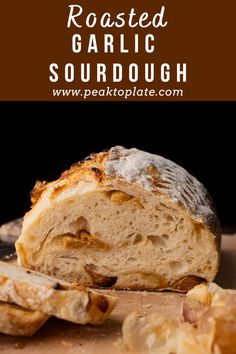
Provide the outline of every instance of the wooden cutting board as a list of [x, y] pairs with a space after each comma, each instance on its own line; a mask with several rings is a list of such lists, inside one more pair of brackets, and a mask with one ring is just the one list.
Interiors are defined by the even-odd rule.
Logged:
[[[89, 325], [83, 326], [78, 325], [54, 318], [50, 318], [44, 326], [31, 338], [12, 337], [6, 335], [0, 334], [0, 352], [11, 354], [78, 354], [123, 354], [128, 353], [122, 342], [121, 333], [122, 323], [124, 319], [130, 312], [135, 311], [142, 313], [158, 312], [167, 315], [174, 315], [179, 316], [184, 295], [176, 293], [166, 292], [161, 293], [149, 292], [125, 291], [116, 291], [119, 301], [118, 305], [104, 325], [94, 326]], [[236, 289], [236, 236], [224, 236], [222, 244], [222, 258], [220, 271], [215, 282], [224, 287]]]
[[91, 354], [109, 354], [128, 353], [122, 344], [121, 335], [121, 329], [122, 323], [126, 315], [133, 311], [137, 311], [141, 313], [147, 313], [155, 311], [167, 314], [179, 314], [181, 302], [184, 296], [179, 294], [163, 293], [164, 294], [157, 293], [118, 291], [117, 294], [120, 300], [116, 308], [110, 317], [104, 325], [95, 326], [89, 325], [83, 326], [77, 325], [61, 320], [54, 318], [49, 319], [47, 323], [31, 338], [27, 338], [13, 337], [5, 335], [0, 335], [0, 352], [5, 350], [7, 354], [13, 353], [32, 354], [76, 354], [80, 353]]

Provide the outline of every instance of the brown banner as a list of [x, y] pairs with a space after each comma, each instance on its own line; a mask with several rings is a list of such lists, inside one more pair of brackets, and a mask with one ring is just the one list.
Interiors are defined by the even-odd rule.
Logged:
[[235, 23], [236, 1], [200, 0], [196, 1], [182, 0], [175, 1], [157, 0], [134, 1], [106, 0], [96, 1], [86, 0], [57, 0], [25, 1], [13, 0], [11, 1], [2, 1], [0, 26], [1, 34], [0, 81], [0, 100], [140, 100], [152, 101], [163, 100], [236, 100], [236, 76]]

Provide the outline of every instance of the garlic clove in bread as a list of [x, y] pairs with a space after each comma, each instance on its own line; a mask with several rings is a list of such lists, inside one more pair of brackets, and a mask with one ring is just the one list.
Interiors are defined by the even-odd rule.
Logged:
[[203, 281], [212, 282], [218, 270], [220, 241], [219, 224], [212, 201], [203, 185], [177, 164], [162, 157], [135, 149], [127, 149], [117, 146], [106, 152], [91, 155], [88, 159], [72, 166], [70, 170], [64, 172], [58, 180], [50, 183], [37, 183], [32, 195], [33, 208], [24, 217], [22, 232], [16, 244], [19, 265], [87, 286], [139, 289], [187, 291]]

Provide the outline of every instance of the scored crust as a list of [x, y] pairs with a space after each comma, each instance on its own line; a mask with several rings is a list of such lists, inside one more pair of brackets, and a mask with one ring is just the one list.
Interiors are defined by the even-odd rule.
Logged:
[[17, 336], [31, 336], [48, 320], [49, 316], [39, 311], [33, 311], [19, 306], [15, 304], [6, 303], [0, 301], [0, 332], [6, 334]]
[[[16, 244], [19, 264], [52, 275], [91, 286], [112, 286], [116, 288], [145, 289], [173, 289], [179, 291], [185, 291], [204, 280], [212, 281], [218, 269], [220, 244], [220, 232], [219, 223], [212, 200], [203, 185], [181, 167], [165, 158], [135, 149], [127, 149], [117, 146], [105, 152], [90, 155], [86, 160], [72, 166], [69, 170], [64, 172], [58, 180], [50, 183], [37, 182], [31, 195], [33, 206], [30, 212], [25, 215], [21, 236]], [[50, 259], [53, 254], [59, 266], [55, 266]], [[62, 268], [67, 263], [67, 270]]]
[[129, 183], [140, 185], [146, 190], [165, 194], [171, 198], [173, 202], [182, 204], [191, 214], [192, 218], [200, 222], [205, 222], [209, 229], [213, 229], [216, 233], [220, 233], [219, 221], [216, 216], [216, 212], [214, 204], [209, 194], [205, 188], [198, 180], [177, 164], [160, 156], [151, 154], [137, 149], [127, 149], [117, 146], [106, 152], [95, 154], [91, 154], [87, 159], [75, 164], [68, 170], [62, 173], [61, 177], [57, 181], [50, 183], [37, 181], [35, 186], [31, 194], [32, 205], [36, 204], [43, 192], [53, 185], [53, 191], [51, 195], [52, 198], [81, 181], [88, 181], [101, 183], [111, 179], [117, 179]]

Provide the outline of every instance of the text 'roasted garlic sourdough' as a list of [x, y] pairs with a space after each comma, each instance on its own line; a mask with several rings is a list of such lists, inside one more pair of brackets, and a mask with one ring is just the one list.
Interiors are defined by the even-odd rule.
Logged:
[[23, 229], [20, 237], [16, 244], [19, 263], [23, 266], [51, 275], [88, 286], [139, 289], [171, 289], [179, 291], [186, 291], [202, 281], [213, 281], [218, 269], [220, 241], [219, 226], [212, 202], [204, 186], [182, 168], [165, 158], [135, 149], [127, 149], [117, 146], [106, 152], [91, 155], [88, 159], [72, 166], [70, 170], [63, 173], [60, 179], [51, 183], [37, 182], [32, 194], [33, 209], [24, 217]]

